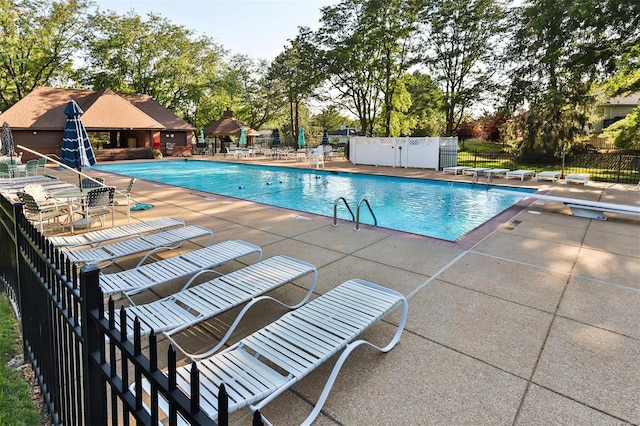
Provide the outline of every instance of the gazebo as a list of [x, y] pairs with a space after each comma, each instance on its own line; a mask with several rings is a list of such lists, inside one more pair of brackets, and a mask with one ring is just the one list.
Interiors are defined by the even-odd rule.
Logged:
[[[253, 139], [261, 134], [259, 132], [245, 125], [233, 116], [233, 111], [228, 107], [220, 120], [213, 122], [204, 128], [204, 136], [212, 136], [216, 138], [216, 140], [220, 140], [220, 152], [223, 152], [225, 142], [231, 142], [230, 136], [239, 137], [242, 129], [244, 129], [247, 137], [247, 145], [249, 146], [253, 144]], [[215, 142], [214, 145], [214, 153], [217, 152], [217, 147]]]

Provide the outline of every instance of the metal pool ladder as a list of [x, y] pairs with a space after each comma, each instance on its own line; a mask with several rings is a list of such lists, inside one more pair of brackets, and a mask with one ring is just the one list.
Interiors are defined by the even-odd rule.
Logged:
[[377, 226], [377, 219], [367, 199], [363, 198], [359, 202], [358, 201], [355, 218], [352, 210], [344, 197], [340, 197], [335, 200], [334, 205], [334, 209], [333, 222], [332, 226], [338, 226], [337, 221], [337, 206], [341, 200], [347, 208], [352, 218], [356, 224], [355, 231], [359, 231], [360, 219], [360, 209], [362, 204], [365, 203], [372, 216], [374, 220], [374, 226]]

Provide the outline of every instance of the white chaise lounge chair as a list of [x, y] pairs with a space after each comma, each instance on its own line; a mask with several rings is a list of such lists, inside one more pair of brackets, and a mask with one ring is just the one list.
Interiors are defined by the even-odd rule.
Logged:
[[531, 170], [517, 169], [519, 170], [510, 171], [506, 172], [505, 177], [507, 180], [512, 177], [519, 178], [523, 181], [525, 177], [533, 177], [535, 173], [535, 170]]
[[100, 285], [104, 295], [108, 295], [120, 293], [124, 295], [137, 293], [143, 290], [170, 282], [177, 279], [187, 277], [202, 271], [211, 269], [230, 261], [235, 260], [254, 253], [258, 255], [258, 262], [262, 257], [262, 250], [259, 246], [240, 240], [230, 240], [195, 250], [173, 257], [145, 264], [148, 254], [134, 268], [115, 273], [100, 275]]
[[505, 176], [506, 173], [510, 171], [510, 169], [498, 168], [494, 168], [487, 170], [483, 173], [489, 177], [498, 177]]
[[65, 250], [64, 253], [72, 264], [94, 264], [101, 267], [107, 266], [115, 262], [118, 258], [145, 252], [152, 252], [180, 247], [185, 241], [207, 236], [209, 237], [206, 245], [210, 244], [213, 238], [213, 231], [203, 227], [192, 225], [151, 234], [138, 237], [100, 246], [83, 249]]
[[573, 182], [582, 183], [585, 187], [590, 177], [590, 174], [586, 174], [574, 173], [572, 174], [568, 174], [565, 178], [565, 184], [568, 184], [569, 182]]
[[[191, 286], [196, 276], [187, 282], [179, 292], [154, 302], [124, 308], [128, 318], [127, 327], [127, 336], [134, 336], [134, 318], [138, 317], [142, 336], [148, 334], [153, 330], [156, 334], [161, 332], [167, 337], [171, 339], [173, 344], [192, 359], [206, 357], [224, 345], [246, 311], [255, 303], [266, 298], [277, 300], [263, 295], [268, 292], [306, 275], [313, 274], [312, 282], [307, 293], [300, 302], [292, 306], [286, 306], [291, 309], [297, 308], [306, 302], [310, 297], [317, 281], [317, 271], [314, 265], [288, 256], [280, 255], [256, 263], [197, 285]], [[249, 301], [253, 301], [241, 311], [227, 333], [214, 348], [201, 355], [190, 354], [182, 349], [170, 336]], [[121, 329], [120, 318], [118, 313], [114, 319], [117, 330]]]
[[477, 175], [482, 174], [489, 170], [490, 170], [490, 168], [484, 167], [476, 167], [472, 168], [465, 168], [462, 172], [463, 175]]
[[451, 167], [447, 167], [443, 168], [443, 174], [445, 174], [449, 172], [451, 172], [455, 175], [457, 175], [459, 171], [462, 175], [464, 171], [471, 168], [472, 167], [462, 166], [453, 166]]
[[[408, 304], [403, 294], [360, 279], [351, 279], [298, 309], [290, 312], [274, 322], [219, 353], [205, 359], [177, 368], [175, 382], [187, 396], [191, 395], [192, 377], [192, 368], [197, 368], [199, 379], [200, 408], [213, 420], [218, 419], [217, 398], [218, 389], [223, 382], [229, 396], [228, 412], [232, 412], [248, 406], [253, 412], [263, 407], [313, 371], [325, 361], [340, 353], [321, 395], [312, 412], [302, 424], [310, 425], [319, 413], [343, 364], [354, 349], [364, 344], [371, 346], [383, 352], [388, 352], [398, 343], [407, 318]], [[389, 344], [383, 347], [378, 347], [365, 340], [356, 340], [366, 330], [398, 305], [403, 305], [402, 313], [398, 327]], [[145, 392], [152, 402], [157, 401], [160, 410], [166, 413], [170, 412], [167, 402], [156, 391], [152, 392], [149, 381], [142, 380], [142, 389], [131, 386], [132, 392]]]
[[561, 172], [551, 171], [540, 171], [542, 172], [537, 172], [534, 177], [534, 178], [536, 182], [541, 179], [546, 180], [550, 180], [554, 183], [558, 178]]
[[154, 220], [94, 231], [89, 232], [82, 234], [63, 236], [48, 237], [48, 241], [57, 247], [76, 247], [88, 245], [94, 246], [107, 241], [123, 238], [130, 238], [167, 229], [185, 226], [185, 222], [175, 218], [168, 217]]

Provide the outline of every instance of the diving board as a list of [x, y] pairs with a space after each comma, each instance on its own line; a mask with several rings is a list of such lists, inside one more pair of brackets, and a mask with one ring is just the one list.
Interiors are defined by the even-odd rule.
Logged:
[[563, 197], [553, 196], [534, 193], [493, 188], [489, 192], [505, 194], [538, 199], [557, 202], [564, 204], [570, 208], [573, 216], [603, 220], [607, 219], [605, 212], [621, 214], [636, 215], [640, 215], [640, 206], [626, 205], [600, 202]]

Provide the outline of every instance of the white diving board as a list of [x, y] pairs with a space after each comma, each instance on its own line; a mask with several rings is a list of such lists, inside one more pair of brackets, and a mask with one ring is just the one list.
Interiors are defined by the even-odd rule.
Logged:
[[603, 220], [607, 219], [605, 212], [621, 214], [636, 215], [640, 215], [640, 206], [626, 205], [600, 202], [563, 197], [545, 195], [541, 194], [493, 188], [488, 191], [491, 192], [505, 194], [538, 199], [562, 203], [570, 208], [573, 216]]

